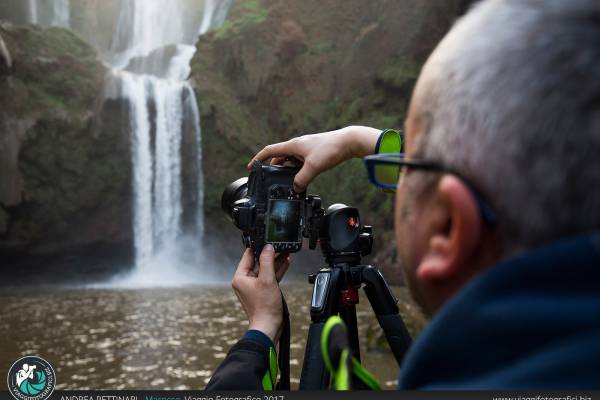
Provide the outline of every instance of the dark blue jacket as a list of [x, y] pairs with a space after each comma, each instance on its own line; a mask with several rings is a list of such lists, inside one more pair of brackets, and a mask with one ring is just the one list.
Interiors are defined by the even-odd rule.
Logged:
[[446, 304], [414, 343], [402, 366], [399, 386], [403, 389], [434, 389], [585, 388], [600, 388], [600, 232], [562, 240], [501, 262], [478, 276]]

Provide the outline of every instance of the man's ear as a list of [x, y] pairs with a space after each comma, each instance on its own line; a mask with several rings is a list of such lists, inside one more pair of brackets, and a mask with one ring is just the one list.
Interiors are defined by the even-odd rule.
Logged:
[[482, 222], [476, 200], [467, 186], [457, 177], [450, 175], [445, 175], [440, 180], [436, 189], [436, 207], [441, 208], [435, 211], [437, 221], [431, 225], [430, 236], [424, 255], [417, 269], [417, 277], [424, 282], [432, 283], [443, 281], [452, 280], [457, 277], [463, 276], [471, 258], [479, 242], [482, 228]]

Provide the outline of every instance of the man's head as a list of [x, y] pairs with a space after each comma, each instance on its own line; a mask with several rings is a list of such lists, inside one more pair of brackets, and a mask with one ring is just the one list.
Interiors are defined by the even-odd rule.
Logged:
[[428, 313], [433, 313], [476, 274], [502, 258], [565, 236], [600, 228], [600, 118], [600, 3], [596, 0], [488, 0], [478, 5], [459, 21], [434, 52], [423, 69], [414, 92], [406, 124], [408, 157], [442, 162], [459, 171], [485, 196], [497, 214], [497, 224], [491, 226], [483, 222], [472, 191], [461, 178], [448, 174], [411, 170], [401, 179], [396, 206], [396, 233], [403, 270], [415, 298]]

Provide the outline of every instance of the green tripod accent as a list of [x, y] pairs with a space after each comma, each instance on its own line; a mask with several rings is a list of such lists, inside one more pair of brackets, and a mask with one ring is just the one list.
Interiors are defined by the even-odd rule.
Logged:
[[363, 367], [359, 361], [351, 355], [351, 351], [348, 344], [347, 332], [346, 327], [342, 319], [337, 315], [329, 318], [324, 326], [321, 338], [321, 350], [324, 362], [333, 380], [333, 387], [337, 390], [350, 390], [352, 387], [351, 379], [352, 375], [363, 383], [371, 390], [382, 390], [381, 386], [377, 379]]

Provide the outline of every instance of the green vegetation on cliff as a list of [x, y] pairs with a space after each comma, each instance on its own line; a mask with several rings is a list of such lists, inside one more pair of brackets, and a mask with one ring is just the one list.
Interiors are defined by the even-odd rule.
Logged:
[[[206, 174], [205, 208], [208, 218], [220, 222], [219, 199], [223, 186], [246, 173], [245, 166], [252, 155], [265, 145], [303, 134], [331, 130], [350, 125], [366, 125], [381, 128], [401, 128], [412, 89], [421, 66], [430, 52], [449, 28], [455, 18], [463, 12], [468, 1], [460, 0], [441, 2], [434, 0], [386, 0], [368, 3], [361, 0], [340, 1], [330, 0], [313, 0], [283, 3], [275, 0], [236, 1], [223, 27], [200, 38], [192, 74], [201, 107], [204, 163]], [[385, 265], [394, 261], [395, 254], [392, 236], [393, 215], [393, 196], [382, 193], [369, 185], [361, 161], [354, 160], [319, 177], [309, 188], [310, 192], [320, 194], [327, 205], [340, 201], [360, 208], [364, 221], [375, 226], [377, 262]]]
[[127, 136], [122, 133], [123, 120], [120, 116], [124, 108], [115, 106], [114, 101], [103, 101], [102, 94], [108, 71], [98, 59], [93, 48], [76, 35], [65, 29], [0, 23], [0, 33], [13, 60], [13, 67], [0, 75], [0, 253], [24, 250], [52, 252], [75, 246], [113, 240], [130, 235], [130, 219], [129, 150]]
[[217, 37], [225, 37], [239, 34], [248, 27], [254, 25], [264, 22], [268, 13], [267, 9], [263, 7], [261, 0], [247, 0], [239, 3], [239, 10], [235, 18], [228, 18], [216, 33]]
[[0, 27], [0, 33], [4, 39], [15, 61], [14, 73], [6, 77], [1, 84], [8, 85], [4, 94], [12, 94], [0, 97], [0, 107], [7, 114], [24, 116], [35, 110], [51, 115], [57, 112], [77, 113], [93, 110], [94, 102], [104, 81], [106, 70], [98, 61], [94, 50], [70, 31], [59, 28], [44, 28], [33, 25], [22, 27], [3, 23]]

